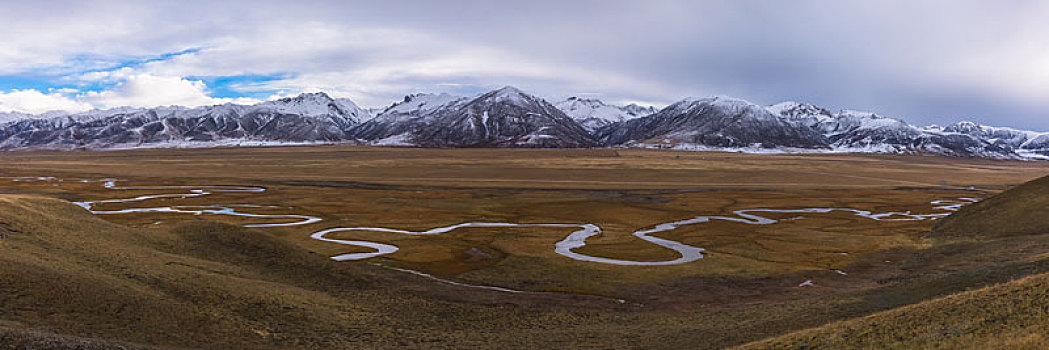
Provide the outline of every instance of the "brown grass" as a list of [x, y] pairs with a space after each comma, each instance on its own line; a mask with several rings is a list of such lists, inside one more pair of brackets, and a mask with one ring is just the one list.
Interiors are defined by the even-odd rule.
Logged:
[[938, 237], [978, 238], [985, 237], [1000, 237], [1018, 235], [1029, 235], [1049, 233], [1049, 197], [1049, 176], [1027, 183], [980, 203], [964, 208], [956, 215], [945, 220], [937, 226], [933, 236]]
[[1045, 174], [1048, 167], [1043, 163], [917, 156], [852, 155], [769, 155], [629, 149], [616, 150], [478, 149], [427, 149], [344, 146], [189, 149], [157, 149], [97, 152], [33, 152], [0, 154], [0, 163], [7, 169], [38, 173], [47, 172], [91, 173], [110, 176], [197, 179], [236, 179], [285, 181], [474, 187], [528, 188], [536, 189], [741, 188], [789, 189], [794, 188], [890, 188], [904, 186], [933, 187], [942, 185], [999, 187], [1004, 184], [1020, 184]]
[[894, 348], [903, 349], [984, 349], [992, 348], [1013, 349], [1049, 349], [1049, 299], [1045, 296], [1049, 288], [1049, 274], [1041, 274], [1003, 284], [961, 293], [852, 320], [834, 323], [818, 328], [796, 332], [784, 336], [745, 345], [738, 349], [832, 349], [855, 348], [880, 349]]
[[[886, 348], [984, 349], [989, 348], [1028, 349], [1049, 348], [1049, 300], [1045, 295], [1049, 288], [1049, 273], [1042, 273], [1006, 283], [960, 293], [851, 320], [831, 324], [745, 345], [741, 348], [758, 349]], [[1046, 251], [1035, 243], [1044, 240], [1049, 228], [1044, 219], [1045, 206], [1049, 192], [1049, 176], [1009, 190], [982, 202], [963, 209], [938, 225], [933, 235], [941, 239], [951, 237], [972, 241], [986, 251], [994, 251], [999, 262], [1026, 263], [1039, 263], [1045, 260], [1049, 255], [1036, 253]], [[1022, 242], [1017, 248], [1000, 249], [1000, 243]], [[1027, 249], [1033, 250], [1035, 254], [1022, 254]], [[962, 253], [952, 248], [951, 253]], [[964, 266], [954, 265], [953, 270]], [[1039, 268], [1032, 272], [1045, 271]]]
[[[119, 177], [137, 184], [262, 185], [269, 189], [264, 194], [223, 194], [184, 200], [156, 200], [151, 205], [234, 203], [280, 205], [271, 212], [309, 213], [326, 219], [312, 226], [248, 230], [237, 226], [254, 220], [213, 216], [158, 215], [92, 216], [62, 200], [117, 198], [156, 192], [106, 190], [96, 183], [4, 183], [0, 190], [22, 194], [0, 196], [0, 218], [11, 232], [0, 245], [0, 327], [155, 345], [197, 348], [452, 348], [473, 347], [710, 348], [738, 344], [885, 310], [1042, 271], [1047, 264], [1048, 237], [925, 238], [930, 222], [878, 223], [844, 215], [815, 216], [765, 227], [718, 223], [682, 229], [663, 236], [708, 248], [710, 258], [689, 264], [659, 268], [628, 268], [577, 262], [552, 253], [552, 244], [569, 233], [550, 229], [465, 230], [434, 237], [409, 237], [389, 234], [345, 233], [339, 236], [397, 244], [403, 250], [371, 262], [420, 270], [459, 281], [557, 293], [506, 294], [448, 285], [362, 263], [330, 261], [325, 257], [354, 249], [308, 239], [308, 234], [322, 228], [353, 225], [424, 229], [467, 221], [549, 222], [593, 222], [606, 229], [583, 253], [641, 259], [664, 259], [673, 255], [629, 236], [634, 229], [664, 222], [755, 207], [847, 206], [873, 210], [929, 211], [928, 200], [972, 195], [967, 186], [977, 186], [982, 197], [1045, 173], [1044, 164], [938, 158], [840, 155], [773, 156], [630, 150], [533, 150], [421, 150], [328, 146], [285, 148], [0, 154], [1, 176]], [[816, 288], [797, 288], [806, 278], [816, 281]], [[591, 294], [628, 299], [624, 305]]]
[[128, 350], [148, 349], [152, 347], [103, 340], [94, 338], [74, 337], [39, 331], [6, 328], [0, 326], [0, 349], [11, 350], [19, 349], [46, 350], [64, 350], [68, 349], [85, 350], [102, 350], [111, 349]]

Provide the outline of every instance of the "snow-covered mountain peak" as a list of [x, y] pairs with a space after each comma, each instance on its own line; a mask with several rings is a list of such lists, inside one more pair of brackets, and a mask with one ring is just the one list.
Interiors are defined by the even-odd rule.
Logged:
[[492, 100], [497, 102], [504, 101], [517, 104], [521, 103], [525, 103], [528, 101], [534, 101], [536, 98], [528, 94], [513, 86], [507, 86], [482, 95], [475, 100]]
[[689, 104], [703, 104], [723, 106], [752, 106], [754, 104], [746, 100], [729, 96], [721, 95], [714, 95], [716, 96], [700, 97], [693, 97], [685, 99], [681, 102]]
[[445, 94], [413, 94], [379, 111], [379, 117], [360, 124], [371, 114], [346, 98], [335, 98], [325, 93], [306, 93], [251, 105], [226, 104], [196, 107], [171, 106], [148, 108], [123, 107], [74, 113], [56, 112], [42, 114], [0, 113], [0, 127], [0, 149], [33, 148], [58, 148], [154, 147], [158, 145], [217, 144], [236, 142], [358, 142], [439, 147], [532, 147], [657, 146], [689, 149], [756, 150], [763, 152], [846, 152], [927, 153], [959, 156], [1016, 159], [1049, 159], [1049, 133], [986, 126], [967, 121], [944, 126], [917, 127], [903, 121], [873, 113], [849, 110], [833, 113], [817, 105], [791, 101], [765, 106], [726, 96], [684, 99], [661, 110], [636, 105], [618, 106], [593, 98], [572, 97], [554, 104], [509, 86], [469, 98]]
[[984, 127], [981, 125], [971, 121], [962, 121], [957, 123], [949, 125], [942, 128], [946, 132], [952, 132], [975, 135], [983, 132]]
[[656, 108], [652, 106], [642, 106], [632, 103], [620, 108], [632, 116], [639, 117], [645, 116], [659, 112]]
[[566, 99], [563, 103], [571, 103], [581, 105], [589, 106], [595, 108], [606, 105], [604, 102], [598, 99], [586, 98], [576, 97], [578, 96], [573, 96]]
[[824, 108], [811, 104], [792, 101], [787, 101], [772, 105], [766, 108], [768, 110], [773, 114], [790, 118], [829, 116], [832, 114]]
[[286, 97], [261, 103], [256, 105], [262, 107], [272, 107], [287, 110], [298, 110], [316, 112], [311, 114], [326, 113], [328, 104], [334, 102], [334, 99], [322, 92], [316, 93], [305, 93], [291, 97]]
[[1035, 141], [1042, 139], [1046, 133], [1031, 131], [1020, 130], [1006, 127], [995, 127], [983, 125], [969, 121], [963, 121], [943, 127], [938, 132], [947, 133], [962, 134], [980, 138], [992, 143], [999, 142], [1003, 142], [1021, 148], [1031, 148], [1033, 144], [1040, 144], [1035, 148], [1044, 148], [1041, 141]]
[[[681, 110], [689, 110], [707, 108], [712, 108], [720, 110], [730, 114], [737, 114], [745, 111], [759, 109], [766, 114], [770, 114], [766, 109], [746, 100], [727, 96], [709, 96], [711, 97], [691, 98], [687, 98], [668, 107], [668, 109]], [[757, 113], [749, 113], [752, 114], [759, 114]]]
[[513, 86], [508, 85], [493, 91], [496, 95], [515, 94], [525, 94], [523, 91]]
[[254, 105], [253, 108], [260, 109], [271, 109], [279, 113], [300, 115], [312, 118], [320, 118], [325, 117], [341, 119], [346, 123], [351, 124], [357, 123], [364, 119], [368, 119], [368, 114], [349, 99], [343, 98], [336, 99], [322, 92], [305, 93], [292, 97], [287, 97]]
[[655, 109], [651, 107], [646, 108], [635, 105], [625, 107], [621, 107], [605, 104], [602, 100], [574, 97], [570, 97], [563, 101], [556, 103], [555, 106], [567, 115], [578, 122], [586, 129], [592, 131], [609, 125], [613, 123], [621, 122], [655, 113]]
[[885, 117], [880, 116], [875, 113], [866, 111], [851, 110], [847, 109], [843, 109], [837, 113], [838, 116], [847, 117], [863, 118], [872, 119], [881, 119]]
[[763, 107], [762, 107], [745, 100], [726, 96], [709, 96], [711, 97], [693, 98], [688, 98], [673, 104], [665, 109], [673, 111], [677, 113], [693, 113], [693, 111], [698, 111], [708, 109], [718, 110], [727, 115], [741, 115], [745, 114], [749, 116], [775, 117]]
[[290, 97], [286, 97], [276, 100], [287, 103], [293, 101], [301, 102], [302, 101], [329, 102], [335, 99], [323, 92], [313, 92], [311, 93], [302, 93], [296, 96]]
[[403, 100], [392, 105], [384, 110], [381, 114], [384, 115], [408, 115], [406, 114], [421, 115], [433, 111], [445, 106], [464, 100], [465, 98], [444, 93], [437, 94], [419, 93], [405, 96]]
[[797, 109], [800, 107], [808, 105], [806, 104], [794, 101], [785, 101], [766, 107], [769, 111], [775, 114], [780, 114], [785, 111], [788, 111]]
[[812, 104], [788, 101], [765, 107], [769, 112], [788, 121], [814, 129], [826, 129], [825, 126], [834, 123], [837, 118], [826, 109]]
[[262, 106], [275, 107], [287, 111], [293, 110], [310, 112], [310, 114], [320, 114], [327, 113], [329, 104], [336, 101], [324, 92], [316, 92], [314, 93], [303, 93], [299, 95], [291, 97], [286, 97], [261, 103], [255, 106]]
[[611, 144], [631, 144], [690, 145], [698, 147], [725, 148], [749, 147], [767, 149], [779, 147], [820, 148], [826, 144], [821, 135], [810, 129], [801, 127], [773, 114], [766, 108], [741, 99], [723, 96], [715, 96], [700, 98], [688, 98], [673, 104], [654, 114], [612, 126], [608, 129], [599, 130], [598, 135], [601, 140]]
[[[591, 134], [557, 108], [541, 98], [530, 95], [510, 86], [485, 93], [473, 99], [460, 99], [445, 95], [410, 95], [397, 105], [393, 106], [377, 118], [355, 128], [354, 137], [376, 144], [408, 144], [445, 147], [450, 146], [524, 147], [589, 147], [597, 144]], [[432, 107], [433, 101], [437, 108], [425, 112], [421, 111]], [[406, 114], [399, 114], [402, 109]]]

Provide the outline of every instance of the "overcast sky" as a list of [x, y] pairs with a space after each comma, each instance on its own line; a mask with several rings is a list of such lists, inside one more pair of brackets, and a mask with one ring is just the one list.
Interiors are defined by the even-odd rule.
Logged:
[[363, 107], [381, 107], [414, 92], [443, 92], [467, 96], [509, 84], [554, 101], [571, 96], [593, 97], [617, 104], [635, 102], [661, 106], [686, 97], [729, 95], [765, 105], [791, 99], [835, 109], [867, 110], [921, 124], [972, 120], [987, 124], [1049, 131], [1049, 1], [737, 1], [536, 1], [375, 1], [183, 2], [60, 1], [0, 2], [0, 111], [78, 110], [121, 106], [192, 105], [258, 101], [312, 90], [350, 98]]

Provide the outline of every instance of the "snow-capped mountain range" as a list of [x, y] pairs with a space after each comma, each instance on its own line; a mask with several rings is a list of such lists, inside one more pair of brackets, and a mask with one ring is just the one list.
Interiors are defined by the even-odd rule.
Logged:
[[822, 135], [810, 128], [802, 127], [770, 112], [767, 108], [741, 100], [721, 97], [688, 99], [675, 103], [652, 115], [611, 125], [596, 131], [598, 138], [608, 145], [637, 144], [644, 145], [697, 146], [727, 148], [742, 148], [749, 147], [772, 148], [786, 147], [797, 148], [820, 148], [825, 146]]
[[505, 87], [481, 95], [472, 99], [455, 97], [445, 94], [438, 95], [426, 94], [411, 95], [383, 111], [380, 115], [354, 128], [349, 132], [353, 138], [381, 145], [415, 145], [429, 147], [590, 147], [598, 145], [593, 136], [578, 123], [553, 105], [542, 99], [525, 93], [513, 87]]
[[653, 114], [658, 111], [652, 106], [644, 107], [633, 104], [625, 106], [620, 106], [608, 105], [601, 101], [596, 99], [587, 99], [575, 97], [571, 97], [563, 101], [557, 103], [554, 105], [586, 129], [591, 132], [603, 127], [613, 124]]
[[334, 99], [323, 93], [310, 93], [249, 106], [230, 104], [193, 108], [175, 106], [151, 108], [120, 108], [101, 111], [97, 110], [58, 116], [50, 115], [18, 119], [0, 124], [0, 149], [37, 148], [66, 149], [73, 148], [153, 147], [201, 144], [235, 144], [240, 142], [261, 143], [277, 141], [294, 142], [334, 142], [347, 139], [345, 131], [358, 124], [367, 114], [348, 99]]
[[768, 107], [769, 111], [793, 123], [816, 131], [824, 136], [827, 144], [832, 150], [840, 152], [913, 153], [927, 153], [957, 156], [994, 158], [1049, 159], [1049, 144], [1042, 143], [1049, 135], [1044, 133], [978, 125], [971, 122], [961, 122], [945, 127], [918, 127], [897, 119], [880, 116], [874, 113], [845, 110], [835, 113], [814, 105], [794, 102], [786, 102]]
[[641, 147], [754, 152], [844, 152], [940, 155], [1005, 159], [1049, 159], [1049, 133], [985, 126], [965, 121], [947, 126], [919, 127], [874, 113], [845, 110], [836, 113], [810, 103], [786, 102], [766, 107], [730, 97], [689, 98], [660, 110], [636, 105], [614, 106], [595, 99], [572, 97], [554, 104], [509, 86], [473, 97], [463, 97], [444, 94], [412, 94], [384, 109], [364, 110], [348, 99], [331, 97], [323, 93], [311, 93], [250, 105], [229, 104], [190, 108], [175, 106], [151, 108], [121, 108], [74, 113], [52, 112], [39, 115], [0, 113], [0, 149], [94, 149], [144, 147], [191, 147], [299, 143], [349, 143], [427, 147]]

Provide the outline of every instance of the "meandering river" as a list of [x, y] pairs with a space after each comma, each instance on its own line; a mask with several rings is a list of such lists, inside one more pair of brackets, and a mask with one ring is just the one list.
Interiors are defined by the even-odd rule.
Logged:
[[[771, 209], [761, 208], [738, 210], [729, 215], [700, 216], [664, 223], [634, 231], [633, 236], [650, 243], [675, 251], [679, 256], [673, 259], [657, 261], [642, 261], [587, 255], [576, 251], [585, 247], [588, 239], [601, 234], [602, 230], [598, 225], [590, 223], [517, 223], [495, 222], [468, 222], [421, 231], [414, 231], [383, 227], [334, 227], [315, 232], [309, 236], [314, 240], [373, 249], [372, 252], [342, 254], [330, 257], [337, 261], [363, 260], [397, 252], [400, 248], [391, 244], [360, 240], [348, 240], [326, 237], [335, 232], [378, 232], [420, 236], [444, 234], [462, 228], [494, 228], [531, 227], [574, 230], [567, 237], [553, 244], [553, 251], [565, 257], [580, 261], [615, 265], [636, 266], [656, 266], [681, 264], [695, 261], [704, 257], [704, 249], [676, 241], [653, 236], [658, 233], [672, 231], [684, 226], [705, 224], [714, 221], [726, 221], [750, 225], [771, 225], [780, 221], [758, 214], [806, 214], [810, 215], [840, 212], [875, 221], [912, 221], [935, 220], [946, 216], [966, 205], [980, 200], [976, 198], [963, 198], [938, 200], [930, 202], [933, 212], [917, 214], [909, 211], [875, 212], [851, 208], [831, 207], [819, 207], [795, 209]], [[189, 198], [206, 196], [217, 193], [261, 193], [267, 191], [265, 187], [208, 185], [196, 186], [119, 186], [119, 180], [106, 178], [69, 180], [87, 183], [101, 183], [105, 188], [117, 191], [152, 191], [160, 193], [113, 199], [73, 202], [96, 215], [112, 215], [138, 213], [168, 213], [202, 215], [223, 215], [288, 221], [284, 222], [246, 224], [245, 227], [283, 227], [313, 224], [323, 221], [320, 217], [298, 214], [268, 214], [252, 213], [251, 209], [278, 208], [253, 204], [221, 204], [182, 206], [147, 206], [110, 210], [95, 209], [100, 205], [113, 203], [130, 204], [165, 198]], [[58, 183], [66, 180], [52, 177], [7, 177], [13, 181], [40, 181]]]

